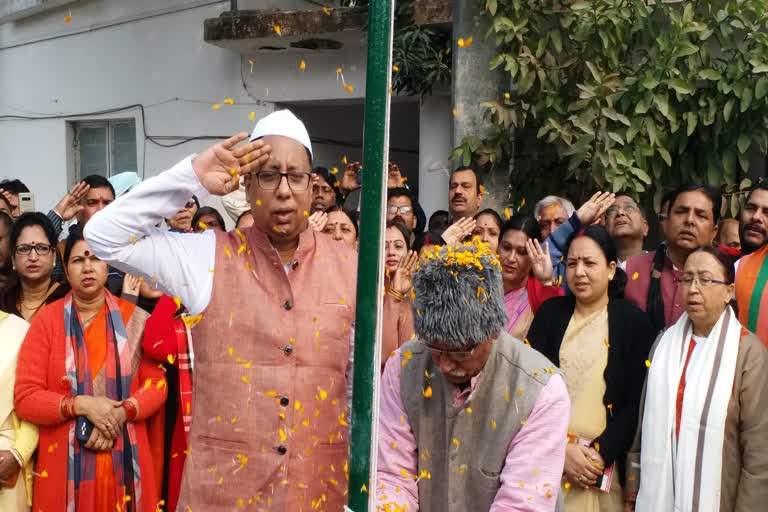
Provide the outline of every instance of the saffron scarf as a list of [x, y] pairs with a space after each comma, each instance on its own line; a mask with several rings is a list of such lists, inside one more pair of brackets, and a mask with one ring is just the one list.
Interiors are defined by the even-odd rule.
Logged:
[[[128, 399], [133, 375], [131, 350], [127, 338], [126, 331], [117, 302], [111, 294], [105, 290], [105, 306], [107, 310], [107, 331], [106, 336], [107, 348], [104, 369], [106, 398], [121, 401]], [[67, 512], [94, 512], [95, 506], [96, 452], [85, 448], [75, 437], [76, 420], [70, 421], [68, 451], [67, 496]], [[132, 423], [126, 423], [112, 448], [112, 457], [118, 503], [117, 508], [118, 512], [140, 511], [141, 497], [140, 474], [135, 430]], [[94, 384], [90, 369], [83, 325], [70, 293], [64, 298], [64, 318], [66, 349], [66, 368], [73, 396], [82, 395], [93, 396]]]
[[736, 297], [738, 305], [740, 322], [750, 331], [756, 334], [763, 344], [768, 346], [768, 285], [768, 244], [757, 251], [741, 259], [739, 263], [736, 278]]

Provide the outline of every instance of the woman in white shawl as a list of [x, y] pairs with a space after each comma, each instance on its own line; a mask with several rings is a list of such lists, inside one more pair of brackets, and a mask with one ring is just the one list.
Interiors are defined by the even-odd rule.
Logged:
[[705, 247], [688, 256], [682, 280], [686, 313], [663, 334], [654, 351], [648, 376], [641, 432], [639, 490], [636, 505], [637, 512], [704, 512], [765, 510], [768, 505], [768, 364], [768, 352], [756, 336], [742, 327], [731, 305], [734, 292], [734, 269], [729, 257], [714, 247]]
[[38, 443], [38, 429], [33, 425], [18, 418], [14, 411], [14, 389], [17, 355], [29, 325], [25, 320], [0, 311], [0, 512], [25, 512], [30, 510], [32, 493], [31, 485], [33, 480], [31, 459]]

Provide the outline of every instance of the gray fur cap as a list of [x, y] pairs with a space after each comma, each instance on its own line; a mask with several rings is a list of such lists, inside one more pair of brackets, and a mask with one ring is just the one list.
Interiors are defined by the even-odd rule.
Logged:
[[472, 242], [447, 246], [428, 248], [421, 257], [413, 278], [414, 293], [413, 304], [416, 335], [425, 343], [449, 350], [470, 350], [481, 343], [498, 336], [507, 319], [504, 303], [501, 269], [499, 261], [486, 244], [476, 238]]

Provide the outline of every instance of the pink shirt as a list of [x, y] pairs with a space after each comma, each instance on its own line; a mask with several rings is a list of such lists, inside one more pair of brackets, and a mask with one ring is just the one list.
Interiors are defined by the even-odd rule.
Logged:
[[[515, 511], [524, 512], [537, 512], [554, 511], [563, 470], [568, 426], [570, 415], [570, 403], [565, 383], [560, 375], [553, 375], [541, 391], [525, 424], [507, 447], [507, 454], [501, 476], [501, 485], [489, 512]], [[381, 381], [381, 390], [378, 449], [377, 492], [379, 504], [392, 503], [405, 507], [408, 512], [418, 512], [418, 488], [415, 480], [403, 477], [402, 470], [412, 475], [418, 473], [418, 448], [400, 394], [400, 380], [401, 358], [399, 349], [387, 362]], [[457, 386], [454, 404], [461, 406], [474, 390], [478, 380], [477, 376], [472, 379], [470, 388], [461, 393]]]

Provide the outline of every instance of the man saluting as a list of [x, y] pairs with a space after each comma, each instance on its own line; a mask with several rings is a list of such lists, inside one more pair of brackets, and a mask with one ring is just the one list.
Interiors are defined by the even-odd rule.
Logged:
[[[92, 218], [86, 229], [86, 238], [97, 256], [123, 270], [156, 281], [161, 289], [182, 301], [199, 321], [194, 328], [194, 406], [184, 478], [178, 510], [215, 511], [250, 505], [277, 510], [340, 510], [346, 502], [348, 437], [347, 384], [355, 301], [356, 258], [352, 250], [308, 228], [311, 193], [312, 148], [305, 126], [286, 109], [259, 120], [248, 144], [237, 145], [248, 137], [242, 133], [185, 159], [163, 174], [148, 180]], [[237, 189], [239, 177], [245, 176], [245, 188], [255, 222], [253, 227], [228, 233], [177, 234], [153, 227], [180, 209], [192, 196], [223, 195]]]

